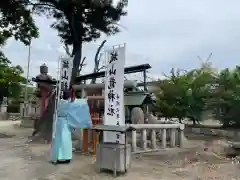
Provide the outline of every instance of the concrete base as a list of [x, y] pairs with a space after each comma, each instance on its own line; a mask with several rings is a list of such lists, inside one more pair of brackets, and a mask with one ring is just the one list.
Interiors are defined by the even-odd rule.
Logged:
[[8, 117], [7, 113], [0, 112], [0, 120], [7, 120], [8, 118]]
[[101, 169], [110, 170], [114, 172], [114, 176], [116, 176], [116, 173], [119, 172], [126, 172], [129, 167], [130, 167], [131, 155], [131, 147], [128, 143], [125, 150], [125, 145], [123, 145], [112, 143], [113, 144], [107, 143], [102, 143], [104, 144], [99, 144], [97, 145], [96, 162], [96, 167], [101, 170]]
[[0, 105], [0, 112], [5, 113], [7, 112], [7, 105]]
[[28, 117], [23, 117], [21, 118], [21, 122], [20, 126], [22, 127], [29, 128], [33, 128], [34, 124], [34, 119], [30, 116]]

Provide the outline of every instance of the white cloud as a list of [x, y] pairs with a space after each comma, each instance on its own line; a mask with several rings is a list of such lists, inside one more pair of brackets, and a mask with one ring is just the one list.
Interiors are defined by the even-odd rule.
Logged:
[[[129, 0], [128, 16], [121, 19], [122, 32], [114, 36], [110, 37], [103, 36], [102, 38], [95, 42], [84, 44], [83, 51], [83, 56], [87, 56], [87, 66], [84, 71], [84, 73], [92, 72], [93, 66], [93, 59], [98, 46], [104, 38], [108, 39], [105, 48], [106, 50], [113, 45], [118, 44], [127, 43], [127, 65], [132, 65], [148, 63], [152, 66], [149, 75], [155, 78], [162, 76], [162, 72], [168, 72], [173, 67], [178, 67], [184, 69], [194, 68], [199, 65], [198, 56], [206, 57], [209, 53], [213, 53], [211, 60], [214, 66], [220, 68], [233, 66], [239, 62], [240, 53], [238, 49], [240, 45], [240, 13], [239, 9], [240, 5], [240, 0], [233, 0], [229, 1], [223, 0], [203, 0], [199, 1], [185, 0], [171, 0], [167, 1], [161, 0], [142, 1], [144, 0]], [[49, 67], [50, 73], [55, 77], [57, 70], [57, 66], [58, 56], [65, 54], [56, 31], [49, 27], [53, 20], [37, 17], [36, 22], [40, 29], [40, 38], [33, 41], [31, 54], [31, 68], [30, 75], [34, 76], [39, 73], [39, 67], [42, 63], [46, 63]], [[12, 60], [14, 64], [21, 64], [26, 70], [28, 52], [27, 48], [21, 44], [14, 41], [9, 41], [8, 45], [4, 48], [8, 57]]]

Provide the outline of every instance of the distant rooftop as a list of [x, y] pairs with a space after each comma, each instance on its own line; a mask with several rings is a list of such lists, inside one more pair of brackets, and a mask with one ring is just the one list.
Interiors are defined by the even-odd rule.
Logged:
[[139, 106], [143, 104], [152, 104], [153, 102], [153, 98], [152, 100], [151, 95], [150, 93], [142, 92], [127, 92], [129, 93], [124, 93], [124, 102], [125, 106]]
[[[127, 67], [124, 69], [124, 74], [129, 74], [133, 73], [142, 72], [145, 70], [149, 69], [152, 67], [148, 64], [144, 64], [140, 65]], [[76, 81], [78, 82], [83, 80], [87, 80], [95, 78], [100, 78], [105, 77], [105, 71], [100, 71], [100, 72], [88, 74], [79, 76], [80, 77], [76, 77]]]

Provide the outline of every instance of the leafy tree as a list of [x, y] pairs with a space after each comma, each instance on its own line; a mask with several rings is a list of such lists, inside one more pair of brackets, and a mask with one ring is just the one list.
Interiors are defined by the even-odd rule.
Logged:
[[180, 121], [184, 118], [186, 114], [185, 109], [187, 109], [183, 106], [186, 106], [186, 94], [188, 86], [185, 77], [180, 75], [180, 71], [178, 69], [176, 73], [174, 69], [171, 70], [171, 75], [168, 79], [161, 81], [160, 80], [159, 86], [160, 92], [156, 93], [157, 101], [157, 106], [163, 116], [167, 118], [179, 118]]
[[210, 106], [210, 108], [212, 108], [215, 118], [221, 121], [222, 122], [224, 127], [234, 126], [235, 127], [240, 127], [239, 113], [240, 101], [240, 67], [237, 66], [235, 69], [231, 70], [227, 68], [221, 71], [217, 77], [215, 83], [215, 88], [213, 89], [211, 101]]
[[34, 21], [32, 17], [30, 9], [26, 6], [25, 0], [3, 0], [5, 1], [0, 1], [0, 45], [4, 44], [4, 43], [8, 38], [13, 37], [17, 40], [21, 41], [22, 42], [26, 45], [30, 44], [32, 38], [37, 38], [39, 34], [38, 33], [38, 29], [35, 25]]
[[195, 125], [197, 121], [198, 123], [202, 118], [201, 119], [202, 114], [207, 108], [208, 99], [210, 98], [210, 89], [212, 84], [213, 78], [212, 74], [210, 72], [203, 70], [205, 69], [199, 68], [201, 69], [194, 70], [186, 74], [189, 78], [189, 88], [187, 94], [188, 108], [186, 116], [187, 117], [192, 120]]
[[211, 64], [203, 64], [200, 68], [181, 74], [177, 71], [171, 70], [171, 76], [164, 80], [159, 83], [160, 92], [157, 93], [157, 99], [158, 109], [164, 117], [171, 118], [176, 117], [180, 119], [187, 118], [193, 121], [194, 125], [195, 123], [201, 120], [202, 113], [206, 111], [211, 111], [215, 119], [219, 120], [223, 123], [223, 127], [240, 127], [239, 113], [240, 101], [240, 68], [238, 65], [232, 70], [228, 68], [222, 70], [218, 73], [215, 69], [211, 67]]
[[5, 97], [10, 97], [15, 98], [20, 96], [22, 88], [21, 83], [22, 83], [26, 80], [25, 79], [22, 75], [23, 71], [21, 67], [19, 66], [12, 66], [10, 61], [2, 54], [4, 53], [0, 53], [0, 104], [2, 101], [4, 96]]
[[178, 118], [180, 121], [184, 118], [189, 118], [195, 124], [201, 120], [201, 113], [205, 110], [208, 99], [210, 95], [209, 92], [210, 85], [212, 82], [212, 74], [208, 71], [203, 68], [199, 68], [201, 69], [196, 69], [189, 72], [184, 71], [182, 74], [179, 70], [176, 71], [172, 69], [170, 77], [160, 83], [159, 88], [161, 89], [157, 96], [157, 103], [162, 115], [169, 118], [174, 118], [172, 117]]
[[[82, 44], [85, 42], [89, 42], [98, 39], [104, 33], [108, 35], [113, 35], [119, 32], [120, 30], [117, 24], [121, 17], [126, 15], [125, 7], [127, 6], [128, 2], [127, 0], [121, 0], [117, 3], [113, 2], [113, 0], [101, 0], [97, 1], [87, 0], [37, 0], [39, 1], [31, 0], [22, 0], [22, 4], [23, 3], [28, 6], [33, 8], [34, 12], [40, 15], [46, 15], [55, 19], [55, 23], [50, 26], [57, 30], [58, 34], [69, 51], [68, 46], [72, 46], [72, 50], [71, 55], [73, 58], [73, 67], [72, 72], [71, 85], [75, 83], [75, 79], [81, 65], [82, 53]], [[53, 114], [51, 110], [46, 110], [45, 116], [42, 116], [39, 122], [44, 123], [52, 124], [53, 118]], [[42, 132], [51, 129], [45, 125], [39, 124], [44, 129], [38, 128], [40, 132]], [[52, 134], [48, 132], [47, 134]]]
[[72, 56], [74, 56], [73, 65], [71, 84], [75, 83], [75, 79], [80, 65], [82, 53], [82, 42], [89, 42], [100, 38], [101, 34], [104, 33], [108, 35], [113, 35], [120, 31], [117, 23], [120, 20], [121, 16], [125, 16], [128, 13], [124, 10], [128, 3], [128, 0], [120, 0], [115, 6], [113, 0], [101, 0], [97, 1], [87, 0], [40, 0], [36, 4], [34, 0], [26, 0], [28, 5], [32, 5], [37, 13], [42, 14], [46, 14], [51, 17], [55, 18], [56, 22], [51, 26], [56, 29], [63, 42], [66, 46], [71, 45], [72, 47]]
[[[32, 38], [36, 38], [39, 36], [38, 29], [35, 25], [34, 21], [31, 15], [31, 11], [27, 7], [24, 1], [18, 0], [5, 0], [0, 2], [0, 46], [4, 46], [7, 40], [12, 37], [22, 42], [26, 45], [30, 44]], [[18, 97], [22, 89], [19, 83], [24, 82], [24, 78], [20, 75], [24, 72], [20, 66], [12, 66], [10, 61], [4, 55], [2, 51], [0, 51], [0, 104], [4, 96], [11, 97]]]

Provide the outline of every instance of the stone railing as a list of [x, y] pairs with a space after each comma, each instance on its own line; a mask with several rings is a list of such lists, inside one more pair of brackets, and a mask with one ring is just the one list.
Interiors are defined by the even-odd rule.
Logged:
[[[176, 147], [182, 147], [184, 138], [184, 124], [135, 124], [130, 126], [137, 130], [135, 130], [131, 132], [131, 136], [132, 152], [135, 153], [147, 152], [156, 151], [169, 147], [173, 148]], [[139, 141], [138, 136], [140, 134], [141, 137]], [[140, 147], [138, 146], [140, 143]]]
[[[181, 147], [183, 146], [183, 142], [185, 138], [184, 133], [184, 124], [175, 123], [170, 121], [169, 122], [165, 121], [160, 121], [157, 123], [163, 123], [161, 124], [134, 124], [128, 125], [134, 128], [135, 129], [127, 133], [127, 142], [131, 144], [132, 148], [132, 153], [137, 153], [152, 152], [162, 150], [160, 149], [171, 148]], [[84, 139], [83, 136], [83, 132], [79, 130], [80, 131], [77, 130], [74, 134], [75, 139], [74, 143], [75, 145], [75, 149], [82, 151], [84, 151], [83, 144]], [[92, 149], [92, 140], [91, 133], [89, 130], [88, 137], [89, 135], [88, 140], [88, 149]], [[98, 139], [102, 139], [99, 136]]]
[[[35, 104], [29, 103], [26, 105], [26, 110], [25, 107], [24, 103], [21, 103], [20, 106], [20, 110], [22, 118], [23, 116], [39, 116], [40, 114], [41, 109], [39, 104]], [[25, 111], [25, 115], [24, 114]]]
[[21, 126], [27, 128], [33, 128], [34, 124], [34, 121], [38, 121], [36, 120], [40, 119], [40, 113], [41, 109], [39, 104], [32, 103], [28, 103], [26, 107], [26, 109], [24, 109], [25, 107], [24, 103], [22, 103], [20, 104], [21, 120]]
[[240, 133], [239, 129], [222, 129], [219, 127], [220, 128], [203, 127], [188, 127], [187, 124], [185, 130], [184, 128], [185, 133], [189, 133], [205, 135], [210, 136], [222, 137], [235, 140], [238, 141], [240, 141]]
[[20, 113], [8, 113], [8, 120], [12, 120], [13, 121], [22, 119], [21, 118], [21, 117]]

